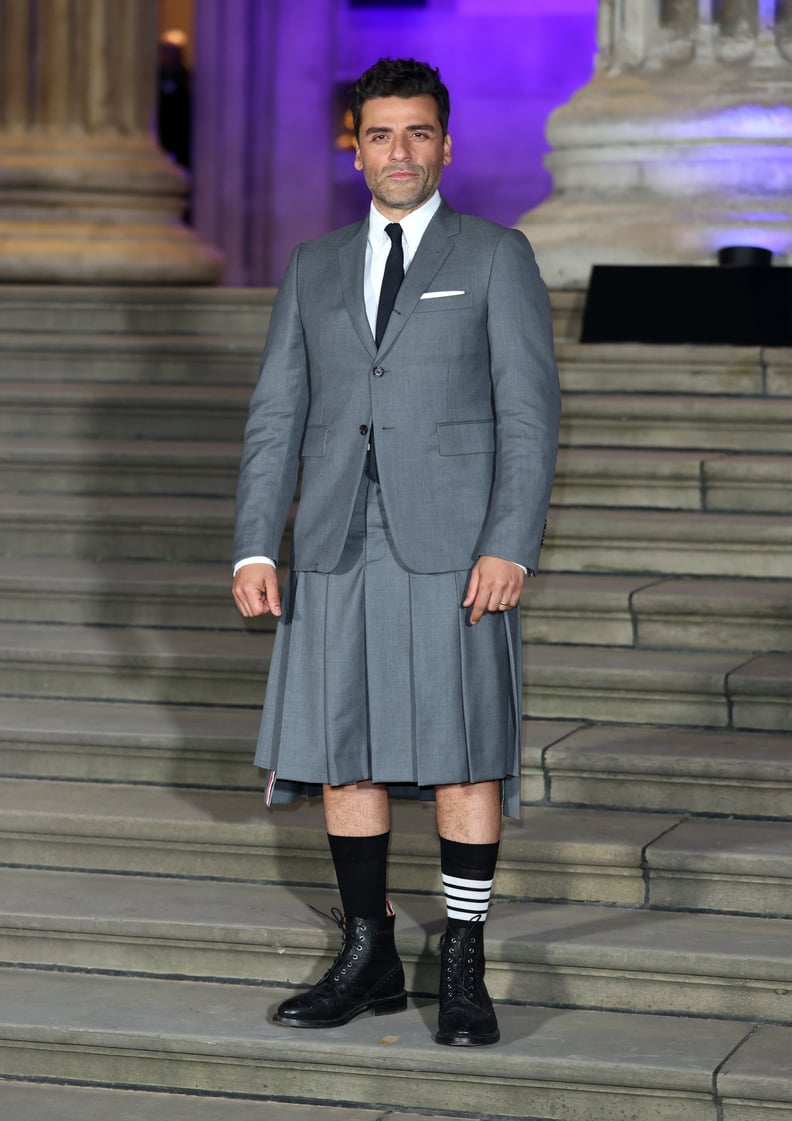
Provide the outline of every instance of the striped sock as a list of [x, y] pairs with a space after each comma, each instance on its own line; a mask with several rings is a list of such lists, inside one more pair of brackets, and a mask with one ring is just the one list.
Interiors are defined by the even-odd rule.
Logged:
[[493, 879], [477, 880], [443, 874], [443, 882], [448, 918], [468, 922], [484, 922], [487, 916]]
[[448, 918], [458, 922], [484, 922], [487, 917], [496, 861], [499, 847], [499, 843], [478, 845], [452, 841], [441, 837], [441, 868]]

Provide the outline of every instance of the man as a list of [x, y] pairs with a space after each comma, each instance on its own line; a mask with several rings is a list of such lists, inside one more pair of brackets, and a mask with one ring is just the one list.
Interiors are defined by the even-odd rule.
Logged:
[[[499, 844], [501, 812], [519, 816], [521, 649], [518, 603], [524, 580], [537, 566], [555, 461], [560, 403], [548, 301], [528, 243], [519, 232], [454, 212], [437, 194], [443, 167], [451, 162], [448, 92], [434, 69], [416, 61], [380, 59], [354, 87], [355, 161], [373, 196], [368, 219], [297, 247], [277, 297], [246, 431], [239, 482], [233, 595], [242, 616], [281, 615], [269, 677], [256, 762], [269, 771], [269, 799], [287, 800], [307, 784], [321, 785], [329, 841], [343, 906], [343, 949], [319, 984], [281, 1004], [274, 1021], [293, 1027], [336, 1027], [367, 1009], [379, 1014], [405, 1008], [404, 977], [394, 942], [393, 913], [385, 897], [389, 825], [389, 787], [434, 790], [449, 924], [442, 945], [438, 1042], [453, 1045], [492, 1044], [500, 1034], [484, 981], [483, 932]], [[281, 607], [274, 563], [303, 460], [288, 587]]]

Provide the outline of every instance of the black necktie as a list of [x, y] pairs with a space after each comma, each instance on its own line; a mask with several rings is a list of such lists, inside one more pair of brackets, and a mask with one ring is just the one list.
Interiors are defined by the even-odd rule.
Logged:
[[396, 297], [404, 277], [404, 260], [402, 242], [402, 231], [399, 223], [390, 223], [384, 228], [391, 240], [392, 244], [386, 263], [380, 295], [377, 314], [375, 337], [376, 345], [379, 346], [383, 338], [395, 301]]

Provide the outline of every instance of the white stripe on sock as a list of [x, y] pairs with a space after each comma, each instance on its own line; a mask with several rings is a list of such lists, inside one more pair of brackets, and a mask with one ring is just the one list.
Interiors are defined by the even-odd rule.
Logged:
[[442, 876], [444, 886], [464, 887], [479, 890], [491, 890], [493, 879], [485, 880], [462, 878], [453, 876], [443, 873]]
[[467, 889], [445, 886], [445, 892], [446, 896], [459, 899], [465, 899], [474, 901], [481, 900], [486, 901], [490, 894], [490, 888], [483, 891], [472, 891]]

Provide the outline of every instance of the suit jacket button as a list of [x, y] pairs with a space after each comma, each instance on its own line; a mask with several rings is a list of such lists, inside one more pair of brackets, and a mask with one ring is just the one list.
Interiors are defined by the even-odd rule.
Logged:
[[359, 428], [359, 432], [361, 436], [366, 436], [368, 432], [368, 426], [365, 424], [361, 424]]
[[376, 377], [382, 377], [385, 372], [384, 367], [378, 366], [373, 369], [373, 375]]

